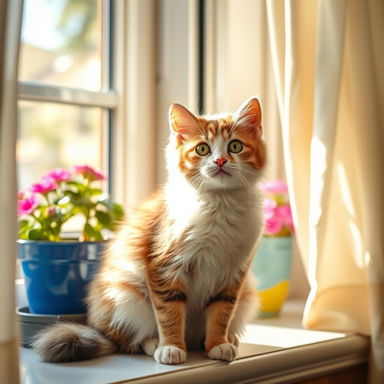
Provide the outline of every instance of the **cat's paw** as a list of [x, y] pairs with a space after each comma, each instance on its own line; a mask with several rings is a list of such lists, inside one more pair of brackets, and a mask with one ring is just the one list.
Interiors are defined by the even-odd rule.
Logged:
[[143, 349], [145, 354], [149, 356], [153, 356], [155, 351], [158, 347], [159, 343], [159, 339], [157, 338], [149, 338], [145, 340], [144, 341], [142, 344]]
[[156, 361], [163, 364], [180, 364], [185, 362], [186, 360], [186, 355], [187, 357], [186, 351], [183, 350], [175, 346], [171, 345], [164, 345], [159, 347], [155, 350], [155, 351], [153, 356]]
[[208, 357], [211, 359], [218, 360], [222, 360], [230, 362], [234, 360], [237, 356], [238, 352], [238, 350], [236, 346], [230, 343], [223, 343], [212, 348], [208, 353]]

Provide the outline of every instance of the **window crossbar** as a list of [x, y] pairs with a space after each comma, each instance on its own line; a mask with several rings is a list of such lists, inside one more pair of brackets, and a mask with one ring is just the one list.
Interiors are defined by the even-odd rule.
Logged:
[[90, 107], [98, 107], [110, 109], [116, 108], [118, 104], [118, 97], [116, 91], [95, 91], [57, 86], [45, 85], [21, 81], [18, 85], [18, 96], [20, 100], [39, 101], [67, 104]]

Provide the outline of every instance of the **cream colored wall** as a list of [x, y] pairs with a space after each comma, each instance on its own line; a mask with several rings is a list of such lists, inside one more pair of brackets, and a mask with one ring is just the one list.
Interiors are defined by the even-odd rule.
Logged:
[[213, 41], [206, 53], [208, 66], [212, 66], [211, 62], [215, 63], [214, 68], [206, 80], [207, 86], [207, 112], [233, 111], [239, 107], [246, 98], [254, 95], [259, 97], [263, 108], [263, 124], [265, 136], [270, 150], [268, 166], [266, 173], [267, 179], [284, 179], [284, 171], [282, 159], [282, 149], [279, 116], [277, 112], [277, 103], [274, 88], [265, 14], [264, 0], [222, 0], [213, 2], [214, 14], [207, 23], [208, 33]]
[[157, 183], [162, 184], [166, 177], [164, 151], [168, 138], [168, 108], [173, 103], [185, 104], [192, 112], [197, 112], [197, 4], [197, 0], [160, 0], [158, 4], [157, 44], [158, 48], [157, 105], [158, 142], [157, 149]]

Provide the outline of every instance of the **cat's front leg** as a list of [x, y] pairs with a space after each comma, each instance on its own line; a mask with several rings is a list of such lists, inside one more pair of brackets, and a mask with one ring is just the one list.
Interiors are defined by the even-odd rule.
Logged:
[[184, 363], [186, 359], [185, 329], [186, 309], [186, 295], [183, 286], [179, 283], [174, 283], [170, 284], [162, 284], [160, 287], [152, 286], [152, 299], [159, 331], [159, 342], [158, 346], [154, 352], [153, 356], [156, 361], [163, 364], [177, 364]]
[[233, 361], [237, 357], [238, 351], [237, 346], [233, 343], [233, 339], [230, 340], [228, 335], [229, 325], [233, 315], [236, 303], [239, 288], [238, 284], [223, 290], [215, 296], [211, 297], [206, 306], [206, 316], [207, 322], [206, 329], [205, 350], [209, 358], [217, 360]]

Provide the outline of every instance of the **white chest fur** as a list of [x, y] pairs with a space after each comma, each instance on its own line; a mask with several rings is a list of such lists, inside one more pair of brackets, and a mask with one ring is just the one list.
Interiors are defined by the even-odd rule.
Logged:
[[183, 204], [179, 209], [172, 205], [175, 201], [171, 202], [170, 213], [174, 222], [175, 231], [181, 232], [189, 228], [186, 243], [186, 247], [183, 252], [178, 258], [184, 272], [184, 276], [187, 288], [190, 293], [189, 297], [197, 299], [190, 304], [195, 307], [200, 307], [211, 296], [218, 292], [222, 287], [238, 277], [239, 271], [243, 269], [246, 261], [260, 235], [262, 228], [262, 219], [260, 203], [256, 190], [252, 194], [247, 191], [236, 190], [198, 195], [184, 195]]

